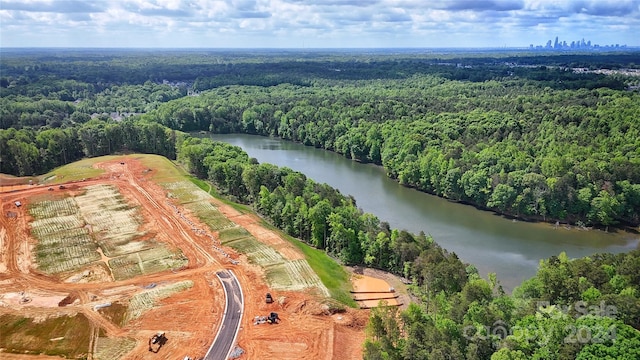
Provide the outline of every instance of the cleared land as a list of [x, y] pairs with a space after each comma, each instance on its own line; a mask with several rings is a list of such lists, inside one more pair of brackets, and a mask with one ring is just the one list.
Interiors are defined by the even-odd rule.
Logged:
[[375, 307], [377, 307], [382, 300], [386, 305], [393, 306], [397, 306], [401, 305], [397, 300], [398, 295], [395, 293], [395, 289], [390, 286], [385, 280], [363, 275], [354, 275], [352, 278], [353, 288], [354, 286], [353, 295], [359, 306], [364, 309]]
[[[0, 357], [36, 359], [47, 355], [95, 359], [178, 358], [203, 356], [217, 331], [224, 308], [223, 290], [214, 273], [224, 268], [233, 269], [242, 285], [245, 297], [245, 311], [238, 340], [245, 359], [278, 358], [350, 359], [361, 358], [367, 312], [348, 309], [345, 313], [330, 315], [325, 297], [329, 292], [312, 269], [301, 251], [276, 232], [264, 227], [255, 215], [243, 213], [216, 199], [185, 179], [184, 174], [166, 159], [156, 156], [131, 155], [90, 159], [61, 168], [41, 179], [41, 184], [1, 188], [2, 210], [0, 217], [0, 333], [9, 335], [0, 337]], [[158, 331], [165, 331], [168, 341], [156, 354], [148, 352], [148, 339]], [[277, 311], [283, 321], [277, 325], [253, 325], [253, 317], [266, 314]], [[266, 292], [271, 292], [277, 301], [267, 305], [263, 299]]]

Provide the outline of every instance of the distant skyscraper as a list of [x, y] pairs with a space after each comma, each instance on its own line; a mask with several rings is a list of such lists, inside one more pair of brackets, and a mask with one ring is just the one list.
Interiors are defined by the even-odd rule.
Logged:
[[585, 38], [572, 41], [569, 43], [565, 40], [560, 40], [558, 36], [556, 36], [555, 39], [551, 39], [547, 41], [545, 45], [536, 45], [532, 44], [528, 47], [531, 49], [542, 50], [564, 51], [565, 50], [577, 50], [581, 51], [588, 50], [598, 51], [599, 49], [606, 48], [612, 49], [619, 48], [624, 48], [627, 46], [623, 44], [616, 44], [606, 45], [602, 47], [599, 45], [594, 43], [590, 40], [583, 39]]

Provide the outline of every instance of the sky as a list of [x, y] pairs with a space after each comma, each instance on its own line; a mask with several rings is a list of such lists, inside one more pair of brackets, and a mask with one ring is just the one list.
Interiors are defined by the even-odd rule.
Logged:
[[591, 40], [593, 44], [607, 45], [616, 43], [640, 47], [640, 0], [95, 0], [0, 0], [0, 47], [102, 47], [193, 48], [422, 48], [526, 47], [530, 44], [542, 45], [558, 36], [561, 41]]

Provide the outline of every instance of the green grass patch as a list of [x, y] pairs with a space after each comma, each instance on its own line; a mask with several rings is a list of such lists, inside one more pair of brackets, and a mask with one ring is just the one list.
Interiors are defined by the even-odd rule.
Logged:
[[111, 160], [121, 156], [111, 155], [107, 156], [83, 159], [57, 168], [46, 174], [40, 176], [40, 183], [49, 184], [55, 184], [92, 178], [100, 175], [105, 171], [92, 167], [96, 163]]
[[173, 162], [167, 158], [159, 155], [147, 154], [135, 154], [127, 156], [140, 161], [144, 166], [153, 171], [152, 179], [159, 183], [181, 181], [186, 180], [183, 178], [190, 176], [185, 170], [179, 167]]
[[135, 348], [136, 340], [129, 338], [116, 338], [100, 337], [97, 339], [96, 350], [94, 356], [95, 360], [117, 360], [122, 358], [132, 350]]
[[246, 254], [250, 261], [253, 263], [264, 267], [276, 264], [281, 264], [287, 261], [286, 259], [274, 249], [258, 241], [252, 237], [244, 237], [246, 238], [238, 239], [224, 244], [233, 248], [233, 249], [242, 253]]
[[50, 274], [59, 273], [79, 269], [88, 264], [100, 259], [94, 239], [90, 235], [88, 230], [84, 226], [84, 222], [78, 213], [79, 209], [71, 198], [63, 198], [63, 200], [35, 202], [29, 206], [29, 212], [36, 219], [30, 223], [31, 234], [38, 240], [35, 250], [36, 260], [40, 271]]
[[112, 303], [112, 305], [107, 307], [101, 308], [97, 312], [113, 323], [119, 326], [123, 326], [127, 312], [127, 306], [123, 304], [119, 303]]
[[43, 354], [53, 356], [59, 356], [67, 358], [86, 358], [90, 341], [91, 325], [88, 319], [81, 313], [74, 316], [63, 316], [45, 319], [41, 321], [14, 315], [5, 314], [0, 316], [0, 347], [4, 352], [26, 354]]
[[189, 181], [190, 181], [210, 195], [215, 197], [219, 197], [219, 195], [214, 187], [207, 182], [192, 175], [187, 175]]
[[236, 203], [224, 198], [218, 197], [217, 199], [230, 206], [237, 211], [242, 214], [249, 214], [249, 213], [258, 215], [250, 206], [238, 203]]
[[220, 242], [226, 245], [226, 243], [235, 240], [252, 236], [247, 230], [243, 228], [238, 226], [239, 227], [228, 228], [221, 231], [219, 233]]
[[184, 180], [179, 181], [161, 183], [162, 187], [168, 192], [167, 197], [177, 199], [180, 204], [185, 204], [198, 203], [210, 199], [210, 195], [203, 191], [190, 181]]
[[216, 231], [232, 228], [237, 228], [237, 225], [231, 221], [223, 214], [218, 209], [218, 208], [208, 201], [208, 198], [200, 201], [185, 204], [185, 207], [192, 211], [199, 219], [208, 225], [211, 230]]
[[132, 278], [136, 276], [164, 271], [170, 269], [177, 269], [186, 265], [188, 261], [181, 252], [174, 253], [164, 247], [155, 247], [139, 251], [114, 258], [109, 260], [109, 265], [112, 270], [113, 278], [118, 281]]
[[291, 243], [301, 250], [305, 256], [307, 261], [312, 269], [320, 278], [325, 287], [329, 290], [331, 297], [348, 306], [354, 308], [358, 307], [356, 303], [351, 297], [350, 292], [352, 288], [347, 271], [343, 267], [321, 250], [316, 249], [306, 244], [299, 240], [287, 235], [282, 235]]
[[254, 212], [249, 206], [237, 203], [229, 200], [223, 196], [218, 193], [215, 187], [208, 182], [204, 180], [198, 178], [192, 175], [187, 175], [189, 181], [190, 181], [213, 197], [232, 207], [236, 210], [243, 214], [248, 213], [252, 213]]

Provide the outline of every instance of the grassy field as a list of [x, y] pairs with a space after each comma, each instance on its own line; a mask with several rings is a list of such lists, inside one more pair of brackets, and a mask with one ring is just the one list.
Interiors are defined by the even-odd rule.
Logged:
[[301, 290], [309, 288], [316, 288], [322, 296], [329, 297], [331, 294], [321, 281], [317, 274], [313, 270], [307, 261], [302, 259], [273, 264], [275, 265], [265, 266], [266, 277], [273, 289], [280, 290]]
[[138, 230], [143, 220], [139, 214], [138, 209], [129, 205], [116, 187], [108, 185], [94, 185], [86, 188], [84, 192], [74, 197], [64, 197], [57, 200], [46, 200], [30, 203], [29, 210], [34, 219], [30, 224], [32, 234], [38, 239], [35, 253], [38, 267], [41, 271], [52, 274], [76, 270], [101, 259], [97, 250], [99, 245], [105, 255], [112, 258], [109, 263], [116, 280], [128, 279], [141, 274], [147, 274], [185, 266], [187, 261], [180, 251], [173, 252], [160, 243], [152, 240], [140, 241], [136, 239], [144, 234]]
[[115, 338], [99, 337], [97, 340], [96, 349], [94, 355], [94, 359], [99, 360], [117, 360], [122, 358], [134, 348], [137, 342], [133, 339], [125, 338]]
[[30, 223], [32, 235], [38, 239], [35, 251], [36, 259], [39, 270], [48, 273], [59, 273], [78, 269], [100, 259], [100, 254], [96, 251], [98, 247], [90, 235], [80, 214], [79, 208], [72, 198], [62, 198], [64, 199], [51, 201], [47, 200], [30, 204], [29, 211], [35, 220]]
[[207, 201], [200, 201], [184, 205], [190, 210], [200, 219], [207, 224], [212, 231], [218, 231], [233, 228], [237, 228], [237, 225], [232, 222], [225, 217], [214, 205]]
[[331, 297], [350, 307], [357, 307], [356, 302], [351, 298], [350, 291], [352, 288], [351, 283], [349, 280], [349, 275], [345, 269], [323, 251], [314, 248], [297, 239], [291, 237], [287, 235], [283, 235], [286, 239], [302, 251], [311, 268], [317, 274], [324, 285], [330, 293]]
[[245, 229], [241, 227], [235, 227], [231, 228], [225, 229], [219, 232], [219, 236], [221, 244], [225, 244], [231, 241], [251, 236], [251, 234]]
[[9, 353], [40, 354], [70, 358], [86, 358], [90, 342], [91, 326], [89, 321], [82, 313], [74, 316], [61, 316], [37, 321], [33, 319], [13, 315], [5, 314], [0, 316], [0, 348]]
[[123, 326], [124, 324], [127, 311], [127, 306], [123, 304], [116, 302], [110, 306], [101, 308], [96, 311], [113, 323], [119, 326]]
[[170, 269], [175, 269], [187, 265], [188, 260], [180, 254], [171, 252], [166, 248], [162, 246], [157, 246], [152, 248], [147, 249], [128, 254], [109, 260], [109, 265], [111, 269], [115, 280], [122, 280], [132, 278], [136, 276], [159, 272]]
[[232, 247], [236, 251], [246, 254], [250, 261], [255, 264], [265, 267], [283, 263], [287, 261], [283, 256], [274, 249], [258, 241], [254, 237], [250, 236], [248, 237], [242, 238], [231, 241], [225, 243], [225, 245]]
[[130, 155], [130, 157], [140, 161], [147, 167], [154, 170], [153, 180], [159, 183], [167, 183], [186, 180], [184, 178], [190, 176], [186, 171], [176, 165], [170, 160], [164, 157], [158, 155], [144, 154], [137, 154], [133, 155]]
[[231, 228], [220, 233], [221, 240], [222, 244], [229, 246], [235, 250], [246, 255], [250, 262], [264, 268], [267, 282], [269, 283], [270, 287], [276, 290], [301, 290], [309, 288], [317, 288], [323, 296], [329, 296], [331, 295], [318, 276], [312, 269], [306, 259], [289, 260], [273, 248], [260, 242], [248, 233], [245, 229], [239, 228]]
[[157, 181], [162, 182], [168, 182], [180, 180], [184, 180], [184, 177], [189, 175], [185, 171], [177, 167], [168, 159], [161, 156], [149, 154], [132, 154], [130, 155], [112, 155], [83, 159], [79, 161], [59, 167], [46, 174], [42, 175], [38, 177], [40, 183], [53, 184], [57, 183], [87, 179], [98, 176], [104, 172], [104, 170], [93, 168], [93, 164], [110, 160], [130, 158], [140, 160], [145, 166], [156, 171], [153, 178]]
[[77, 181], [98, 176], [104, 172], [104, 170], [93, 168], [93, 164], [118, 158], [120, 156], [102, 156], [104, 157], [89, 158], [65, 165], [55, 169], [50, 172], [39, 177], [39, 182], [46, 184], [53, 184], [72, 181]]

